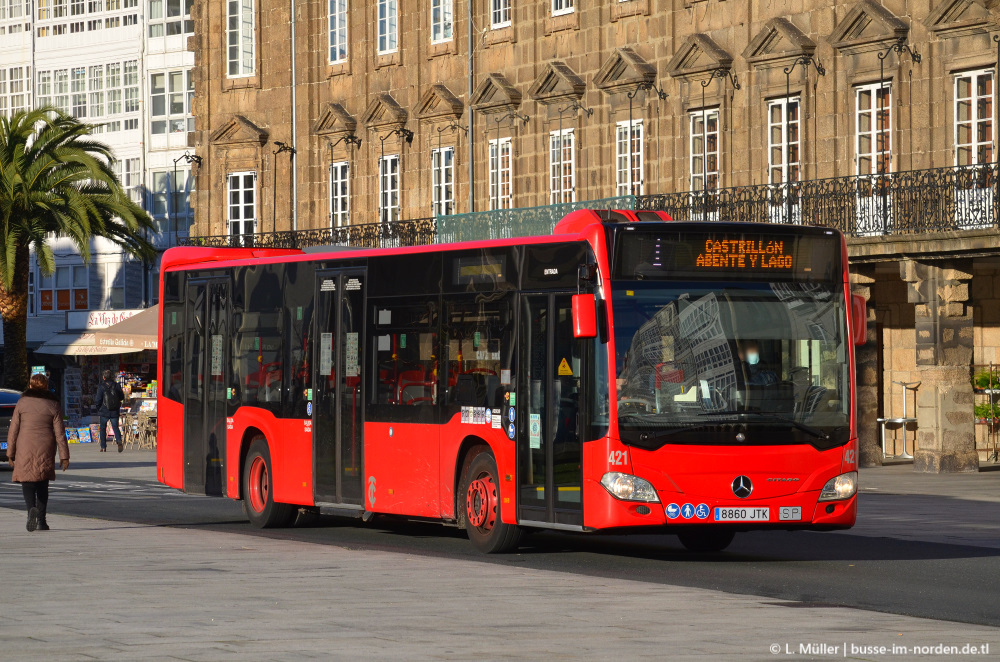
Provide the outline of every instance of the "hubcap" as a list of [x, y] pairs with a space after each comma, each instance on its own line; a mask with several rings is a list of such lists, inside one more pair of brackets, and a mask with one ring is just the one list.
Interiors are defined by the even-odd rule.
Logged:
[[484, 474], [470, 483], [467, 494], [467, 514], [469, 521], [474, 527], [487, 531], [492, 529], [496, 521], [497, 505], [497, 490], [492, 478], [489, 474]]
[[262, 457], [256, 457], [251, 464], [249, 482], [249, 496], [250, 504], [253, 510], [258, 513], [263, 512], [267, 502], [269, 485], [267, 466]]

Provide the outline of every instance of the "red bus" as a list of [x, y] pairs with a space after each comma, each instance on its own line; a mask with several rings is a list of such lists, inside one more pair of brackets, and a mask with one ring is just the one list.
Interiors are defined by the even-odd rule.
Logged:
[[289, 526], [300, 509], [367, 518], [375, 514], [433, 520], [464, 527], [475, 546], [486, 553], [511, 550], [526, 529], [658, 531], [677, 534], [689, 550], [723, 550], [738, 531], [774, 528], [834, 529], [852, 527], [856, 517], [857, 453], [853, 344], [864, 339], [864, 310], [850, 294], [845, 238], [833, 229], [785, 225], [672, 222], [664, 213], [581, 210], [564, 217], [551, 236], [404, 248], [313, 252], [244, 248], [174, 248], [162, 258], [157, 467], [159, 481], [187, 492], [241, 499], [250, 522], [259, 527]]

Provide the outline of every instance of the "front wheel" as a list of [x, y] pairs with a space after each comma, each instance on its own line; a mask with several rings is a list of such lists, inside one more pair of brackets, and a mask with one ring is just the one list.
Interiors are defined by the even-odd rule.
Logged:
[[288, 526], [294, 521], [297, 511], [291, 504], [278, 503], [273, 500], [272, 482], [273, 478], [272, 466], [267, 443], [263, 437], [258, 437], [252, 440], [244, 465], [243, 476], [243, 509], [251, 524], [258, 528], [271, 528]]
[[720, 529], [709, 529], [686, 531], [677, 534], [682, 545], [688, 550], [694, 552], [717, 552], [725, 549], [733, 542], [735, 535], [735, 530]]
[[466, 466], [461, 485], [458, 508], [471, 542], [480, 551], [486, 553], [503, 553], [516, 549], [521, 537], [521, 530], [518, 526], [507, 524], [501, 521], [498, 473], [495, 460], [491, 452], [484, 450], [476, 454]]

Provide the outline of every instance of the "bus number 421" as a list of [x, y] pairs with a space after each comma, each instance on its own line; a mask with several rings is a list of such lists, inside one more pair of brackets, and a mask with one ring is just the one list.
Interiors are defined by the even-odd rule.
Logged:
[[627, 452], [619, 450], [620, 451], [611, 451], [609, 458], [609, 464], [613, 466], [614, 465], [623, 465], [627, 464]]

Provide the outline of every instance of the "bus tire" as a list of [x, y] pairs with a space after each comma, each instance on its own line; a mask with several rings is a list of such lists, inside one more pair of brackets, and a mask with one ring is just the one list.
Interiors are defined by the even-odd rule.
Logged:
[[467, 462], [459, 494], [459, 521], [463, 522], [469, 538], [475, 548], [486, 554], [510, 552], [517, 547], [521, 537], [520, 527], [502, 522], [498, 474], [496, 463], [491, 451], [483, 450], [471, 458], [471, 462]]
[[735, 535], [735, 530], [721, 528], [708, 528], [704, 529], [685, 531], [677, 534], [682, 545], [688, 550], [694, 552], [717, 552], [725, 549], [733, 542]]
[[272, 477], [273, 479], [272, 465], [266, 438], [257, 437], [252, 440], [245, 460], [243, 474], [243, 509], [251, 524], [258, 528], [273, 528], [289, 526], [294, 520], [298, 510], [290, 504], [278, 503], [273, 500]]

